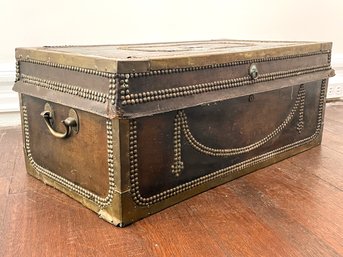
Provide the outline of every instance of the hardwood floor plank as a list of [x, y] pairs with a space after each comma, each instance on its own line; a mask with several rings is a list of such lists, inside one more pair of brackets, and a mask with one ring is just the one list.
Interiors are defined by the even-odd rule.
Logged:
[[323, 142], [322, 146], [323, 146], [339, 153], [343, 156], [343, 138], [339, 136], [328, 131], [323, 135]]
[[[219, 187], [214, 190], [206, 192], [194, 198], [188, 203], [190, 207], [196, 210], [197, 217], [210, 232], [213, 238], [217, 238], [226, 252], [233, 256], [264, 256], [268, 253], [269, 256], [300, 256], [299, 251], [281, 237], [278, 231], [271, 229], [264, 219], [257, 217], [254, 211], [241, 200], [233, 191], [234, 185], [227, 184]], [[232, 184], [238, 184], [234, 180]]]
[[[314, 174], [316, 176], [339, 189], [343, 191], [343, 155], [331, 149], [326, 147], [326, 145], [322, 145], [301, 154], [301, 156], [295, 156], [290, 158], [286, 161], [302, 169], [308, 173]], [[305, 174], [298, 175], [303, 179], [306, 180]], [[280, 163], [279, 167], [282, 167], [282, 163]]]
[[22, 139], [20, 133], [20, 128], [12, 128], [10, 129], [0, 130], [0, 161], [1, 165], [0, 170], [0, 177], [8, 177], [13, 175], [15, 162], [15, 158], [16, 154], [23, 154], [17, 150], [21, 144]]
[[[246, 176], [245, 180], [265, 197], [275, 206], [283, 211], [287, 215], [298, 222], [300, 226], [311, 232], [316, 238], [322, 242], [322, 246], [326, 245], [333, 249], [338, 255], [343, 255], [343, 228], [341, 224], [343, 217], [343, 206], [336, 206], [337, 203], [343, 200], [343, 192], [320, 179], [311, 172], [291, 164], [287, 160], [279, 164], [274, 169], [269, 169], [265, 172], [260, 172], [253, 176]], [[259, 183], [259, 180], [267, 180], [269, 182], [265, 184]], [[306, 174], [306, 180], [302, 179]]]
[[343, 122], [342, 114], [343, 112], [343, 102], [341, 102], [337, 101], [339, 102], [328, 103], [326, 106], [325, 119], [329, 119], [334, 120], [339, 122]]
[[[66, 251], [73, 249], [73, 245], [65, 247], [65, 238], [72, 238], [76, 232], [84, 229], [86, 230], [95, 225], [99, 220], [92, 212], [83, 208], [73, 208], [60, 203], [53, 200], [36, 192], [28, 191], [27, 192], [9, 195], [8, 204], [5, 219], [5, 229], [6, 233], [2, 241], [8, 246], [3, 251], [5, 256], [24, 256], [28, 253], [33, 253], [37, 256], [50, 256], [44, 253], [54, 253], [54, 256], [71, 256]], [[89, 236], [94, 238], [94, 234], [90, 232]], [[14, 247], [18, 245], [21, 247]], [[109, 224], [112, 229], [113, 227]]]
[[[147, 232], [145, 235], [151, 243], [153, 241], [152, 250], [155, 255], [153, 256], [187, 256], [190, 252], [194, 256], [230, 256], [222, 250], [220, 245], [215, 238], [211, 237], [207, 230], [194, 214], [192, 210], [188, 207], [187, 202], [183, 202], [180, 206], [176, 206], [175, 210], [170, 208], [158, 214], [157, 215], [156, 220], [153, 216], [143, 220], [141, 225]], [[165, 242], [169, 242], [167, 248]], [[209, 244], [212, 247], [208, 247]]]
[[342, 135], [343, 131], [343, 122], [337, 121], [338, 120], [334, 120], [327, 118], [325, 118], [324, 127], [324, 137], [326, 132], [329, 132], [338, 136]]
[[5, 212], [7, 208], [7, 204], [8, 192], [10, 183], [10, 179], [5, 177], [5, 178], [0, 177], [0, 236], [2, 235], [3, 227]]
[[[275, 230], [279, 232], [280, 236], [288, 241], [290, 245], [300, 251], [303, 256], [342, 256], [330, 246], [305, 226], [299, 222], [297, 218], [288, 214], [285, 210], [273, 202], [273, 200], [257, 188], [251, 183], [249, 183], [249, 176], [245, 177], [234, 187], [234, 193], [238, 196], [249, 206], [260, 219], [265, 219], [271, 230]], [[301, 208], [303, 202], [298, 202], [297, 208]], [[255, 176], [252, 180], [256, 180]]]

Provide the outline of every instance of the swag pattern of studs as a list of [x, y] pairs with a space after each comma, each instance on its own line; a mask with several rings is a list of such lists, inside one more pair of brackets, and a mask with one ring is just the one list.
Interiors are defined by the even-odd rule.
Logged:
[[200, 152], [207, 155], [219, 157], [224, 157], [237, 155], [246, 153], [258, 148], [265, 144], [277, 135], [281, 133], [290, 123], [299, 108], [299, 117], [298, 122], [296, 128], [299, 134], [300, 134], [304, 126], [304, 120], [303, 122], [304, 115], [305, 89], [303, 83], [299, 88], [295, 102], [289, 113], [282, 123], [274, 130], [263, 138], [256, 142], [243, 147], [222, 149], [214, 148], [206, 146], [197, 140], [192, 133], [189, 124], [185, 111], [183, 110], [178, 111], [174, 121], [174, 162], [171, 167], [172, 173], [179, 176], [184, 167], [184, 165], [181, 159], [181, 135], [183, 134], [188, 143], [195, 149]]
[[311, 142], [317, 138], [322, 128], [323, 120], [323, 112], [324, 108], [327, 79], [322, 80], [317, 115], [317, 122], [316, 129], [312, 135], [297, 141], [262, 154], [238, 163], [212, 172], [208, 174], [166, 190], [149, 197], [143, 197], [140, 192], [139, 180], [138, 157], [137, 144], [138, 146], [137, 120], [130, 120], [129, 154], [130, 162], [130, 176], [131, 188], [130, 190], [134, 201], [137, 205], [144, 206], [148, 206], [159, 202], [183, 192], [206, 183], [220, 177], [224, 177], [228, 175], [259, 164], [269, 160], [278, 155]]

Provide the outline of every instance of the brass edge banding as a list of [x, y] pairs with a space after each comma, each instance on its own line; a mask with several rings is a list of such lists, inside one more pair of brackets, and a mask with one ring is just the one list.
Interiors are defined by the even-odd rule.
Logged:
[[31, 166], [34, 168], [37, 173], [44, 175], [57, 182], [66, 188], [93, 202], [99, 206], [100, 208], [104, 208], [111, 204], [114, 196], [115, 185], [114, 178], [114, 163], [113, 146], [112, 121], [108, 119], [106, 120], [107, 138], [108, 167], [109, 179], [109, 188], [107, 196], [105, 198], [101, 197], [78, 185], [42, 167], [35, 162], [32, 156], [30, 145], [29, 123], [27, 113], [27, 108], [24, 104], [22, 107], [23, 118], [24, 136], [24, 145], [26, 152], [26, 154]]
[[120, 92], [121, 96], [120, 99], [123, 106], [130, 104], [131, 105], [139, 104], [167, 99], [180, 97], [199, 94], [207, 92], [215, 91], [238, 87], [255, 84], [256, 83], [269, 81], [295, 76], [303, 75], [311, 73], [323, 71], [332, 69], [330, 65], [318, 66], [314, 66], [303, 68], [277, 72], [268, 73], [259, 75], [259, 77], [253, 80], [249, 76], [225, 80], [183, 86], [172, 88], [136, 93], [131, 95], [129, 88], [129, 82], [127, 77]]
[[219, 177], [223, 177], [231, 173], [253, 166], [270, 159], [277, 155], [285, 152], [314, 140], [319, 135], [322, 128], [323, 116], [323, 108], [325, 100], [325, 95], [327, 79], [322, 80], [318, 110], [317, 125], [316, 129], [313, 135], [293, 143], [284, 146], [263, 154], [225, 168], [213, 172], [198, 178], [162, 192], [147, 198], [142, 197], [139, 191], [138, 170], [137, 140], [137, 127], [135, 119], [130, 121], [129, 153], [130, 165], [130, 174], [131, 190], [132, 197], [136, 204], [140, 206], [147, 206], [151, 205], [197, 186], [198, 186]]

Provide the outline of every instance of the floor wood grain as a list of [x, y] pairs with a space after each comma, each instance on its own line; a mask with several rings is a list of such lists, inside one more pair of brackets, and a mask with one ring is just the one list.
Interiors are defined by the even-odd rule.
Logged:
[[176, 256], [245, 256], [343, 256], [343, 102], [327, 104], [323, 141], [322, 145], [303, 153], [208, 191], [125, 228], [117, 228], [99, 219], [96, 215], [65, 195], [27, 175], [24, 164], [21, 133], [19, 128], [0, 129], [0, 257], [53, 256]]

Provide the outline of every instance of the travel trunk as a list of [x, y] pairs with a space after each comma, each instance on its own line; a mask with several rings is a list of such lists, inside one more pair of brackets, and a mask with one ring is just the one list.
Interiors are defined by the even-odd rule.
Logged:
[[334, 74], [330, 66], [331, 43], [215, 40], [191, 42], [124, 45], [40, 47], [40, 48], [16, 48], [17, 70], [14, 88], [20, 94], [24, 148], [28, 173], [63, 192], [97, 213], [105, 220], [119, 226], [124, 226], [199, 193], [253, 171], [276, 162], [320, 144], [323, 130], [323, 119], [328, 78]]

